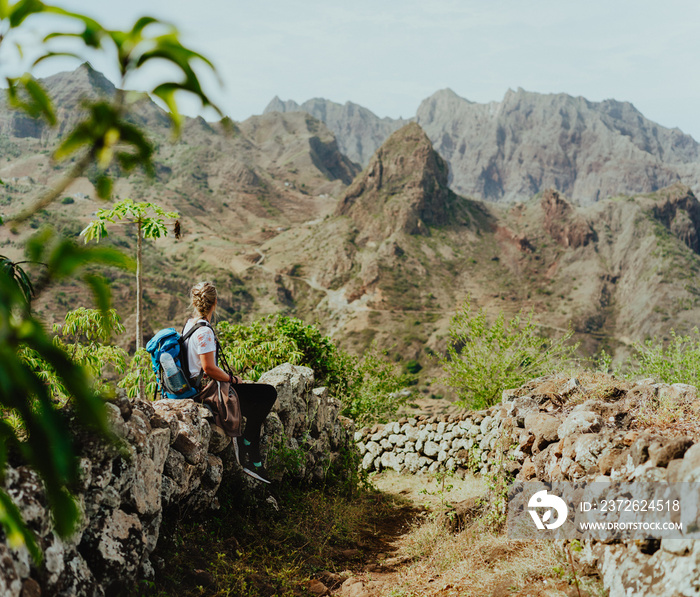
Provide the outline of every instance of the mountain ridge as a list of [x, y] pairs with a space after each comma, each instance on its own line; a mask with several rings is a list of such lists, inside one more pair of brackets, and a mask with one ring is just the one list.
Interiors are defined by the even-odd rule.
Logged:
[[[508, 89], [501, 101], [478, 103], [461, 97], [448, 87], [436, 92], [421, 102], [414, 119], [425, 131], [436, 149], [450, 166], [450, 188], [459, 194], [488, 201], [510, 203], [523, 201], [549, 187], [557, 188], [578, 204], [587, 204], [615, 195], [653, 192], [678, 182], [700, 189], [700, 145], [690, 136], [675, 128], [666, 128], [645, 118], [631, 103], [612, 99], [596, 102], [563, 93], [542, 94], [521, 89]], [[266, 112], [294, 105], [294, 110], [307, 111], [327, 123], [337, 137], [342, 152], [363, 134], [361, 129], [371, 129], [374, 134], [372, 145], [379, 146], [404, 120], [380, 119], [367, 110], [361, 128], [355, 128], [351, 119], [336, 112], [332, 123], [319, 103], [339, 107], [329, 100], [311, 100], [302, 104], [290, 101], [286, 103], [278, 99], [267, 106]], [[360, 163], [365, 165], [369, 162], [364, 156]]]
[[364, 167], [368, 164], [371, 157], [382, 144], [390, 134], [402, 127], [409, 120], [386, 118], [380, 118], [368, 109], [349, 101], [341, 104], [321, 98], [313, 98], [301, 104], [291, 100], [283, 101], [276, 96], [264, 110], [263, 115], [274, 111], [281, 112], [306, 112], [325, 123], [336, 136], [341, 150], [348, 158]]

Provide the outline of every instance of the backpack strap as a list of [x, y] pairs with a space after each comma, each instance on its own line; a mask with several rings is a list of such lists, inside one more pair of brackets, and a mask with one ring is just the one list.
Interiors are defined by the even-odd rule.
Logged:
[[216, 339], [215, 331], [212, 326], [208, 322], [202, 321], [197, 321], [192, 327], [185, 335], [184, 331], [184, 327], [186, 327], [186, 323], [183, 327], [183, 334], [182, 332], [183, 341], [189, 340], [190, 336], [199, 329], [203, 327], [209, 327], [213, 331]]
[[[208, 322], [202, 321], [197, 321], [187, 333], [184, 333], [184, 328], [187, 324], [183, 327], [182, 342], [182, 346], [185, 347], [188, 340], [195, 332], [203, 327], [207, 327], [211, 329], [214, 335], [216, 341], [216, 335], [214, 329]], [[181, 359], [181, 367], [188, 381], [191, 380], [189, 368], [189, 361], [188, 356], [186, 353]], [[203, 369], [193, 382], [195, 388], [199, 389], [204, 374]], [[218, 340], [217, 345], [218, 347]]]
[[[191, 335], [198, 329], [202, 327], [209, 327], [214, 334], [215, 342], [216, 346], [215, 361], [218, 367], [220, 355], [224, 366], [221, 368], [227, 373], [233, 376], [232, 370], [227, 361], [215, 330], [209, 322], [199, 321], [185, 334], [183, 334], [183, 341], [188, 340]], [[197, 383], [200, 382], [201, 376], [197, 379]], [[183, 331], [184, 333], [184, 326]]]
[[220, 353], [223, 363], [224, 367], [221, 368], [230, 375], [233, 375], [232, 370], [227, 361], [224, 354], [223, 349], [222, 349], [217, 336], [215, 335], [215, 340], [217, 348], [217, 357]]

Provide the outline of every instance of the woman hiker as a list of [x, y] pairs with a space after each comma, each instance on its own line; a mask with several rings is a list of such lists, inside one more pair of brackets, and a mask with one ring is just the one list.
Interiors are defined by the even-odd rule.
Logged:
[[[200, 282], [192, 288], [190, 294], [193, 317], [187, 321], [183, 331], [183, 336], [195, 325], [202, 324], [186, 341], [189, 370], [193, 386], [197, 387], [203, 373], [211, 380], [199, 393], [202, 402], [213, 410], [216, 424], [233, 440], [237, 458], [247, 474], [268, 484], [268, 475], [263, 466], [260, 451], [260, 440], [261, 428], [277, 397], [276, 389], [268, 384], [244, 383], [241, 378], [223, 370], [218, 365], [219, 345], [211, 324], [217, 304], [217, 290], [212, 282]], [[245, 428], [241, 438], [241, 415], [246, 419]]]

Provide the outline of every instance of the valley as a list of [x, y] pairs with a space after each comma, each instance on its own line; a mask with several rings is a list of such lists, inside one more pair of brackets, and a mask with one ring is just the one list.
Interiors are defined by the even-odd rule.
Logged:
[[[180, 213], [182, 239], [171, 236], [149, 244], [145, 260], [146, 324], [143, 334], [184, 320], [189, 286], [201, 278], [212, 278], [220, 289], [222, 318], [245, 322], [268, 313], [285, 313], [316, 324], [344, 348], [359, 354], [375, 341], [399, 363], [417, 362], [422, 368], [420, 390], [425, 397], [444, 395], [445, 390], [425, 383], [438, 369], [432, 355], [444, 351], [450, 318], [467, 298], [492, 314], [533, 310], [544, 334], [558, 336], [571, 325], [583, 359], [604, 350], [620, 359], [630, 353], [631, 345], [649, 337], [668, 338], [671, 330], [688, 333], [699, 321], [700, 207], [696, 198], [697, 142], [640, 118], [630, 105], [596, 104], [577, 98], [543, 96], [517, 91], [497, 106], [480, 107], [442, 91], [422, 103], [415, 121], [374, 123], [371, 113], [352, 106], [333, 111], [309, 104], [271, 103], [265, 114], [229, 125], [188, 118], [180, 138], [174, 141], [163, 112], [145, 96], [132, 96], [137, 121], [149, 131], [156, 153], [154, 178], [138, 172], [123, 177], [116, 171], [115, 197], [154, 201]], [[0, 214], [16, 213], [71, 165], [52, 162], [51, 153], [66, 126], [78, 117], [80, 96], [115, 93], [112, 84], [85, 64], [74, 72], [51, 76], [44, 83], [56, 99], [62, 127], [52, 130], [2, 107], [0, 111]], [[48, 222], [75, 238], [101, 204], [95, 197], [93, 172], [71, 184], [64, 199], [38, 216], [28, 230], [0, 229], [0, 252], [16, 260], [27, 236]], [[488, 152], [479, 145], [491, 136], [474, 112], [506, 131], [499, 146], [500, 174], [502, 192], [491, 194], [471, 180], [449, 147], [462, 137], [479, 158], [471, 162], [478, 169]], [[50, 322], [59, 320], [67, 310], [85, 302], [78, 287], [56, 288], [40, 298], [36, 308]], [[535, 149], [529, 136], [542, 131], [541, 146], [551, 147], [548, 137], [564, 130], [573, 131], [567, 145], [556, 145], [569, 157], [540, 178], [522, 173], [555, 159]], [[134, 294], [130, 273], [108, 272], [115, 301], [127, 329], [131, 329]], [[133, 252], [135, 241], [133, 230], [117, 227], [107, 242]], [[361, 137], [371, 129], [372, 142], [362, 141], [363, 152], [345, 155], [342, 149]], [[331, 115], [326, 124], [307, 112]], [[522, 186], [527, 176], [538, 183]]]

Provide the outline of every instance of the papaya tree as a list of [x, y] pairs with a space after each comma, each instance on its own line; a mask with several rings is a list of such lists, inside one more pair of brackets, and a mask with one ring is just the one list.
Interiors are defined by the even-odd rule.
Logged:
[[113, 224], [117, 221], [123, 221], [135, 227], [137, 235], [136, 264], [136, 351], [142, 347], [143, 331], [142, 319], [143, 315], [142, 299], [143, 285], [142, 275], [143, 270], [142, 261], [143, 239], [154, 240], [168, 235], [168, 230], [165, 224], [165, 218], [178, 219], [179, 213], [166, 211], [156, 204], [148, 202], [135, 202], [130, 199], [125, 199], [118, 202], [110, 209], [102, 209], [98, 210], [96, 219], [90, 222], [88, 226], [82, 230], [81, 234], [85, 239], [86, 243], [92, 240], [98, 241], [102, 238], [108, 236], [107, 224]]

